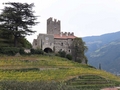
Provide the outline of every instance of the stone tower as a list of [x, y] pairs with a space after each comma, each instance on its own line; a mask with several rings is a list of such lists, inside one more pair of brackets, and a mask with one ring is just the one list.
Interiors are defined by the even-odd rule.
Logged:
[[47, 34], [60, 34], [61, 30], [61, 28], [60, 21], [55, 19], [53, 20], [52, 20], [51, 16], [48, 20], [47, 18]]

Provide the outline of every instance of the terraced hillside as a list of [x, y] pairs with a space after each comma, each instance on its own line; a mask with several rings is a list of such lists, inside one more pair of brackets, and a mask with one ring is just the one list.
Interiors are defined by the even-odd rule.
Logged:
[[69, 80], [67, 81], [67, 85], [69, 85], [71, 87], [77, 88], [83, 90], [83, 89], [88, 90], [89, 87], [89, 90], [100, 90], [102, 88], [107, 87], [111, 87], [115, 86], [115, 83], [111, 82], [113, 81], [108, 80], [105, 78], [101, 77], [97, 75], [83, 75]]
[[[7, 56], [1, 56], [0, 59], [0, 81], [2, 82], [6, 81], [25, 82], [39, 82], [43, 81], [48, 82], [54, 81], [55, 82], [64, 82], [69, 87], [73, 87], [74, 89], [72, 90], [75, 90], [75, 88], [81, 88], [87, 90], [96, 90], [103, 87], [115, 86], [119, 86], [120, 84], [120, 78], [114, 75], [101, 70], [98, 70], [88, 65], [85, 65], [81, 64], [71, 61], [67, 60], [67, 59], [54, 56], [21, 56], [17, 57]], [[38, 90], [40, 90], [39, 88]], [[62, 90], [61, 88], [60, 90]]]

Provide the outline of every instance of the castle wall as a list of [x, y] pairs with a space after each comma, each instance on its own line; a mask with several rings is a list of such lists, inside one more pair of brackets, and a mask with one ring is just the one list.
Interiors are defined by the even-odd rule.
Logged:
[[52, 18], [48, 18], [50, 19], [47, 19], [47, 34], [60, 34], [61, 30], [61, 27], [59, 19], [58, 22], [55, 18], [53, 22]]
[[32, 44], [32, 48], [35, 49], [37, 48], [37, 39], [34, 39]]
[[71, 46], [73, 39], [54, 39], [55, 52], [57, 52], [61, 50], [66, 52], [67, 53], [71, 53]]
[[39, 34], [37, 41], [38, 43], [38, 48], [42, 49], [43, 50], [46, 48], [51, 48], [53, 51], [54, 43], [54, 39], [53, 35], [43, 34]]
[[47, 34], [39, 34], [37, 38], [37, 40], [36, 38], [33, 42], [33, 48], [36, 49], [38, 48], [43, 50], [47, 48], [53, 49], [51, 50], [57, 52], [61, 50], [66, 52], [67, 53], [71, 53], [71, 45], [73, 41], [73, 40], [75, 37], [73, 31], [72, 33], [68, 32], [63, 32], [65, 33], [61, 32], [61, 30], [60, 21], [55, 19], [53, 20], [52, 18], [48, 18], [50, 19], [47, 19]]

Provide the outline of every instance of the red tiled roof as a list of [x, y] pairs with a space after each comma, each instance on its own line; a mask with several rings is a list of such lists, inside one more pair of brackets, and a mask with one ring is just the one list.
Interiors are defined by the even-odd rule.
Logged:
[[60, 35], [56, 34], [55, 33], [54, 38], [59, 39], [72, 39], [76, 38], [76, 36], [70, 35], [68, 36], [64, 35]]

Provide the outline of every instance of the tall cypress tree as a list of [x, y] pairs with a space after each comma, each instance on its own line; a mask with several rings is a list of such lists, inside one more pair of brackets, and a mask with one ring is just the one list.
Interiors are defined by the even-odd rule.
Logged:
[[33, 30], [32, 31], [32, 26], [36, 25], [39, 22], [34, 22], [37, 20], [37, 16], [34, 15], [34, 11], [31, 9], [35, 6], [34, 5], [32, 2], [31, 4], [25, 3], [13, 2], [9, 2], [7, 3], [3, 3], [6, 5], [4, 9], [2, 9], [2, 13], [0, 15], [0, 30], [5, 31], [5, 30], [9, 33], [13, 35], [14, 42], [14, 46], [16, 47], [18, 42], [18, 39], [21, 38], [25, 37], [27, 35], [32, 35], [30, 34], [37, 32]]

